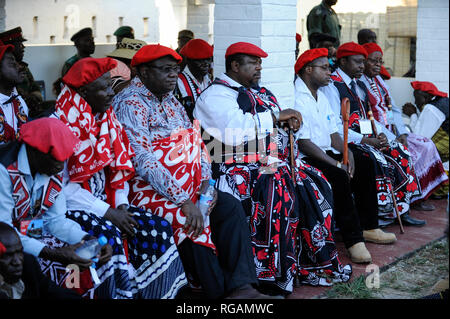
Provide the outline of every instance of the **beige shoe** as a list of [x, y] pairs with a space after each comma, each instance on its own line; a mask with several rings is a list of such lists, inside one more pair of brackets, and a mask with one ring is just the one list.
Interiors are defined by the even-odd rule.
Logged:
[[370, 263], [372, 260], [370, 253], [367, 249], [364, 243], [365, 242], [359, 242], [354, 245], [348, 248], [348, 252], [353, 263]]
[[394, 233], [389, 233], [385, 232], [379, 228], [376, 229], [366, 230], [363, 231], [363, 236], [365, 240], [366, 241], [375, 243], [380, 244], [390, 244], [394, 243], [397, 239]]

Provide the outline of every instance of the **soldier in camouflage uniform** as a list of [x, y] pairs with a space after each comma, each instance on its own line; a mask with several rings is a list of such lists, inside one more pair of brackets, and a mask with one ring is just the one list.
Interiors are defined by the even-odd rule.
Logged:
[[308, 39], [310, 44], [310, 48], [316, 48], [316, 38], [317, 34], [326, 34], [337, 39], [334, 43], [335, 48], [338, 48], [340, 44], [341, 26], [338, 17], [336, 13], [331, 7], [337, 3], [337, 0], [322, 0], [321, 4], [313, 8], [310, 12], [307, 17], [307, 21]]

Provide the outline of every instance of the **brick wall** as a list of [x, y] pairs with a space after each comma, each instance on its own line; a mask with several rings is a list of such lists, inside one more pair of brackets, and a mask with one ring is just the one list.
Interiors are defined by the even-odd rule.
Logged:
[[187, 29], [192, 30], [196, 38], [202, 39], [211, 43], [212, 45], [213, 38], [212, 31], [213, 33], [212, 26], [213, 10], [214, 4], [196, 4], [190, 1], [187, 7]]
[[416, 79], [420, 81], [429, 81], [434, 83], [441, 91], [449, 92], [449, 0], [418, 0], [417, 28], [417, 42], [416, 65]]
[[225, 61], [224, 57], [226, 49], [230, 44], [240, 41], [249, 42], [259, 46], [269, 54], [268, 58], [263, 59], [262, 84], [272, 91], [282, 105], [292, 107], [294, 102], [294, 89], [293, 85], [294, 73], [293, 67], [295, 63], [295, 39], [297, 12], [297, 0], [286, 0], [282, 1], [270, 0], [215, 0], [214, 31], [214, 43], [215, 47], [214, 64], [215, 76], [225, 71]]

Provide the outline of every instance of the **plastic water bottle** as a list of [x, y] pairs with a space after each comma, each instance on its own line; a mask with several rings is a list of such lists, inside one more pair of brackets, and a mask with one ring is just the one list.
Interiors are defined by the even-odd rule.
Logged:
[[101, 236], [97, 239], [92, 239], [84, 242], [75, 252], [82, 258], [86, 259], [91, 260], [96, 257], [99, 253], [102, 247], [102, 246], [106, 245], [108, 241], [107, 241], [106, 237], [102, 236]]
[[200, 195], [200, 197], [197, 203], [199, 209], [203, 216], [204, 221], [205, 225], [209, 220], [208, 210], [214, 197], [214, 192], [215, 180], [210, 179], [209, 181], [209, 185], [205, 193]]

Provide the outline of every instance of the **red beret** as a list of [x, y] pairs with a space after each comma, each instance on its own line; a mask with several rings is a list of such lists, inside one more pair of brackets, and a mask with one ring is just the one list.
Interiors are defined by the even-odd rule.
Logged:
[[66, 84], [71, 87], [78, 88], [83, 86], [94, 81], [101, 76], [107, 72], [113, 69], [117, 66], [117, 62], [114, 59], [106, 57], [104, 58], [97, 58], [87, 57], [79, 60], [73, 65], [65, 75], [62, 80]]
[[383, 52], [381, 48], [378, 44], [372, 42], [370, 43], [366, 43], [362, 45], [366, 50], [368, 55], [374, 52], [381, 52], [383, 55]]
[[60, 120], [56, 118], [40, 118], [24, 123], [21, 127], [19, 133], [19, 140], [46, 154], [50, 153], [57, 161], [64, 161], [70, 157], [79, 146], [80, 140], [73, 134], [71, 129]]
[[213, 55], [213, 47], [207, 42], [201, 39], [192, 39], [184, 46], [182, 48], [180, 52], [180, 54], [190, 59], [207, 59], [212, 57]]
[[424, 81], [414, 81], [410, 83], [414, 90], [418, 90], [421, 91], [426, 92], [434, 96], [447, 97], [447, 93], [438, 90], [436, 86], [433, 83]]
[[225, 58], [232, 55], [240, 53], [241, 54], [243, 54], [265, 58], [269, 55], [268, 54], [257, 46], [253, 44], [245, 42], [238, 42], [233, 44], [228, 47], [225, 54]]
[[300, 34], [298, 33], [296, 33], [296, 42], [301, 42], [302, 40], [302, 38]]
[[131, 62], [131, 66], [136, 66], [140, 64], [150, 62], [168, 55], [171, 56], [179, 63], [182, 61], [182, 57], [178, 53], [172, 49], [162, 45], [158, 44], [151, 44], [143, 46], [141, 49], [140, 48], [137, 52], [133, 57]]
[[310, 62], [311, 62], [318, 58], [323, 57], [328, 57], [328, 49], [324, 48], [317, 48], [315, 49], [311, 49], [306, 51], [300, 55], [295, 65], [295, 73], [298, 73], [304, 66]]
[[4, 55], [6, 52], [7, 51], [12, 51], [14, 50], [14, 46], [11, 44], [4, 45], [3, 42], [0, 42], [0, 61], [2, 60]]
[[0, 256], [1, 258], [3, 254], [6, 253], [6, 248], [0, 241]]
[[391, 78], [391, 75], [384, 66], [381, 66], [380, 71], [380, 75], [388, 80]]
[[336, 55], [337, 59], [348, 56], [357, 55], [363, 55], [367, 60], [368, 54], [366, 50], [363, 46], [362, 46], [354, 42], [349, 42], [342, 44], [337, 50]]

